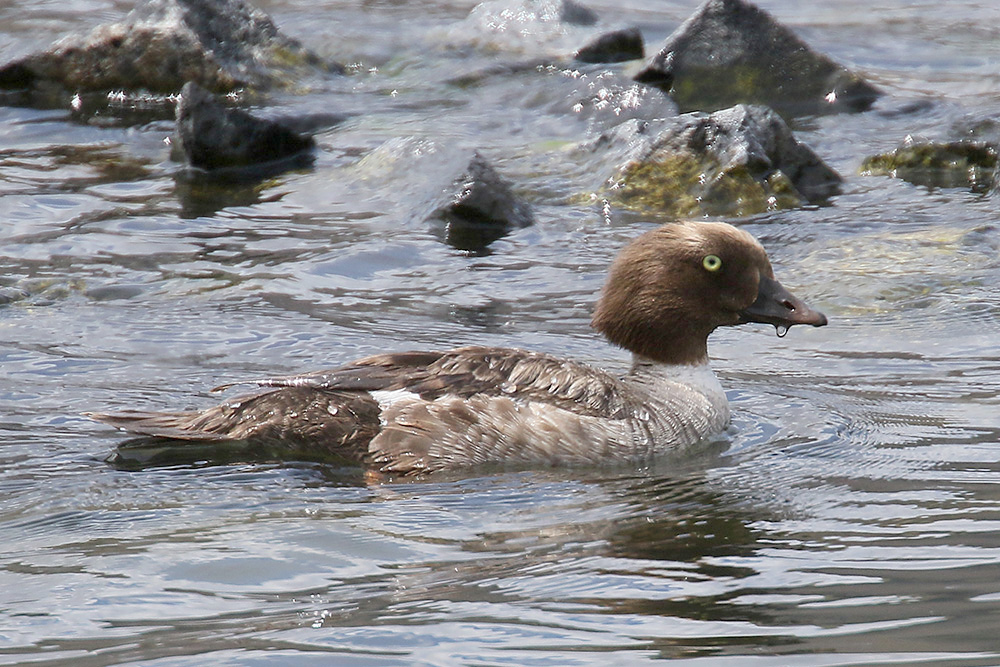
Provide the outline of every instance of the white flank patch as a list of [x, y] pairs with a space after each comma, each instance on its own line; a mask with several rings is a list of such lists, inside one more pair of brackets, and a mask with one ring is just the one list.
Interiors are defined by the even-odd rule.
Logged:
[[399, 403], [404, 402], [411, 403], [417, 401], [422, 401], [418, 394], [404, 389], [396, 390], [381, 390], [369, 391], [369, 394], [378, 402], [380, 409], [380, 421], [383, 427], [386, 426], [385, 414], [389, 408]]

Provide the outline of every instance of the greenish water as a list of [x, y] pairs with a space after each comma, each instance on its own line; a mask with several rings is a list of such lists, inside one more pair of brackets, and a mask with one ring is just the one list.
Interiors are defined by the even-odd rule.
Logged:
[[[864, 157], [895, 148], [906, 137], [955, 140], [965, 128], [1000, 116], [1000, 10], [989, 2], [760, 2], [819, 50], [863, 73], [888, 93], [869, 114], [799, 120], [796, 134], [845, 177], [844, 192], [825, 205], [736, 221], [763, 241], [783, 283], [831, 317], [831, 326], [777, 338], [767, 326], [716, 333], [710, 352], [733, 406], [734, 427], [703, 454], [634, 471], [551, 471], [445, 477], [420, 482], [367, 485], [358, 471], [303, 464], [182, 465], [127, 472], [104, 462], [119, 437], [79, 416], [82, 411], [207, 406], [220, 382], [325, 367], [381, 350], [439, 348], [474, 342], [537, 348], [617, 369], [627, 360], [588, 331], [589, 312], [609, 261], [621, 244], [659, 221], [605, 209], [591, 197], [600, 168], [567, 149], [626, 118], [668, 115], [670, 103], [650, 93], [631, 106], [604, 92], [624, 80], [599, 69], [490, 75], [460, 87], [454, 77], [540, 54], [538, 45], [470, 43], [458, 27], [475, 3], [260, 2], [284, 30], [323, 54], [356, 65], [354, 76], [275, 97], [265, 114], [348, 116], [320, 133], [313, 167], [256, 183], [220, 185], [180, 178], [164, 143], [172, 123], [153, 121], [134, 126], [76, 122], [67, 111], [0, 107], [0, 665], [636, 665], [668, 660], [694, 665], [1000, 665], [1000, 336], [1000, 236], [997, 194], [925, 188], [856, 173]], [[463, 149], [480, 149], [532, 204], [537, 224], [500, 238], [482, 257], [457, 251], [418, 216], [437, 169]], [[108, 1], [22, 2], [0, 5], [0, 55], [22, 55], [74, 29], [117, 18], [130, 5]], [[641, 27], [651, 51], [695, 8], [695, 2], [588, 2], [603, 15]], [[400, 154], [427, 153], [418, 174]]]

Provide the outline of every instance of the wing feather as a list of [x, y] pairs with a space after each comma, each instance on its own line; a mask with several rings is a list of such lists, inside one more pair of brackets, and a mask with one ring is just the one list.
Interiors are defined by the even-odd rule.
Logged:
[[343, 391], [381, 391], [406, 390], [430, 401], [446, 396], [469, 398], [476, 395], [505, 396], [516, 400], [547, 403], [580, 414], [617, 419], [626, 415], [621, 381], [608, 373], [586, 365], [549, 355], [515, 349], [470, 346], [442, 352], [407, 352], [371, 356], [334, 370], [255, 381], [261, 386], [280, 387], [299, 387]]
[[268, 390], [237, 398], [200, 411], [174, 412], [151, 412], [129, 411], [117, 413], [90, 413], [89, 417], [135, 434], [156, 438], [203, 443], [217, 443], [234, 441], [248, 443], [263, 453], [309, 452], [313, 458], [329, 456], [360, 461], [364, 459], [368, 443], [381, 429], [379, 404], [367, 394], [316, 390], [307, 388], [288, 387]]

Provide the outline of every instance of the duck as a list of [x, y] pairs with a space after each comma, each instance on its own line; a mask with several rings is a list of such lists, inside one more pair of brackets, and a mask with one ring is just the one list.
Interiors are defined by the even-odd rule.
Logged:
[[555, 355], [512, 348], [471, 345], [443, 351], [390, 352], [366, 357], [333, 369], [220, 385], [214, 392], [245, 384], [256, 386], [252, 392], [198, 411], [86, 413], [91, 418], [143, 438], [180, 445], [237, 443], [253, 452], [280, 459], [340, 460], [378, 474], [402, 477], [483, 466], [528, 468], [640, 463], [667, 452], [684, 451], [729, 427], [730, 415], [726, 394], [709, 364], [708, 337], [719, 327], [758, 323], [773, 325], [780, 337], [793, 325], [826, 326], [828, 319], [789, 291], [776, 279], [764, 247], [749, 233], [726, 222], [698, 220], [667, 223], [643, 233], [627, 244], [614, 259], [592, 315], [591, 327], [632, 356], [631, 367], [623, 376]]

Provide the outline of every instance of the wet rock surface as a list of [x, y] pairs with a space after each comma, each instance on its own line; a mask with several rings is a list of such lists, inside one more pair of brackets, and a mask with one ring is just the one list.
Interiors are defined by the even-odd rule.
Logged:
[[631, 121], [608, 133], [589, 145], [589, 150], [604, 150], [624, 156], [624, 163], [609, 180], [608, 197], [618, 205], [634, 210], [660, 212], [679, 217], [706, 215], [746, 215], [819, 201], [837, 193], [842, 179], [809, 148], [797, 140], [780, 116], [768, 107], [739, 105], [713, 114], [688, 113], [660, 124]]
[[227, 92], [241, 87], [264, 88], [279, 85], [290, 70], [312, 65], [337, 72], [340, 66], [325, 63], [295, 40], [282, 34], [267, 14], [242, 0], [150, 0], [139, 5], [119, 22], [101, 25], [85, 35], [70, 35], [53, 44], [49, 49], [0, 66], [0, 88], [19, 90], [29, 97], [29, 102], [45, 101], [69, 92], [149, 91], [157, 93], [176, 93], [186, 81], [193, 81], [214, 92]]
[[415, 137], [401, 137], [389, 140], [364, 156], [345, 176], [359, 195], [377, 193], [377, 205], [390, 211], [392, 216], [407, 225], [429, 225], [436, 236], [453, 248], [475, 254], [486, 254], [490, 245], [514, 230], [534, 224], [534, 215], [530, 206], [515, 190], [515, 185], [502, 175], [481, 152], [473, 149]]
[[458, 48], [470, 47], [492, 53], [516, 54], [552, 59], [564, 58], [573, 54], [584, 44], [590, 43], [609, 31], [608, 26], [601, 26], [600, 16], [586, 5], [569, 0], [487, 0], [474, 7], [466, 18], [455, 24], [448, 30], [445, 41]]
[[530, 207], [512, 191], [511, 184], [498, 173], [481, 154], [474, 152], [464, 171], [449, 185], [444, 202], [428, 216], [444, 224], [445, 241], [454, 248], [473, 252], [483, 252], [491, 243], [507, 234], [510, 230], [531, 225], [534, 221]]
[[561, 0], [557, 3], [559, 11], [559, 19], [566, 23], [584, 26], [590, 26], [596, 24], [599, 20], [598, 14], [588, 7], [573, 0]]
[[176, 146], [190, 165], [205, 169], [237, 168], [282, 160], [301, 154], [315, 145], [313, 139], [298, 133], [279, 122], [257, 118], [240, 109], [225, 107], [211, 93], [190, 81], [183, 88], [177, 104], [175, 139]]
[[593, 39], [578, 50], [575, 55], [576, 60], [587, 63], [611, 63], [642, 59], [645, 55], [643, 37], [638, 27], [631, 27], [604, 33]]
[[867, 110], [881, 94], [876, 88], [824, 55], [815, 52], [791, 30], [777, 22], [771, 15], [745, 0], [708, 0], [669, 37], [664, 45], [636, 77], [638, 81], [659, 87], [669, 92], [683, 111], [699, 110], [711, 111], [741, 103], [767, 104], [787, 116]]
[[886, 175], [918, 185], [937, 188], [968, 188], [974, 192], [985, 192], [997, 186], [998, 180], [998, 145], [979, 141], [956, 141], [952, 142], [908, 142], [891, 152], [871, 156], [865, 159], [860, 169], [863, 175]]
[[[464, 49], [471, 47], [488, 53], [522, 57], [520, 61], [495, 64], [489, 70], [514, 72], [566, 63], [613, 63], [642, 59], [645, 55], [643, 38], [639, 27], [624, 27], [606, 24], [596, 12], [581, 4], [567, 0], [488, 0], [474, 7], [465, 19], [453, 25], [444, 40], [450, 47]], [[479, 76], [474, 72], [466, 72], [452, 78], [455, 82]]]

